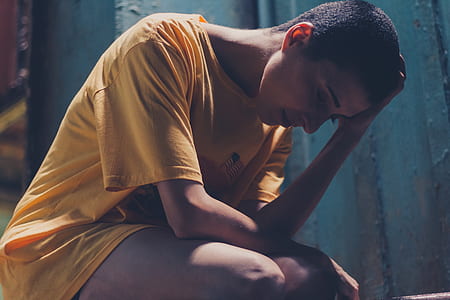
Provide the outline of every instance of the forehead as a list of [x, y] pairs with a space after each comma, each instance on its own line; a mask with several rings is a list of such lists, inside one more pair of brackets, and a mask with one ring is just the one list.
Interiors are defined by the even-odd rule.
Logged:
[[368, 95], [360, 79], [354, 72], [337, 67], [334, 63], [327, 61], [322, 61], [321, 73], [322, 79], [328, 90], [340, 103], [340, 107], [335, 109], [335, 114], [339, 114], [344, 116], [351, 117], [369, 108], [371, 104], [370, 104]]

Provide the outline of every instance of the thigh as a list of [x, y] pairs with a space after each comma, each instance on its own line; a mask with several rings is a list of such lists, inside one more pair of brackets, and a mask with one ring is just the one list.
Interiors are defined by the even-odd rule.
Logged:
[[283, 276], [277, 264], [267, 257], [255, 252], [223, 243], [194, 240], [178, 240], [170, 230], [149, 228], [135, 233], [123, 241], [107, 258], [83, 287], [80, 294], [80, 300], [93, 299], [212, 299], [211, 294], [223, 295], [223, 299], [229, 299], [237, 288], [246, 288], [245, 283], [247, 279], [260, 276], [273, 277], [275, 281]]

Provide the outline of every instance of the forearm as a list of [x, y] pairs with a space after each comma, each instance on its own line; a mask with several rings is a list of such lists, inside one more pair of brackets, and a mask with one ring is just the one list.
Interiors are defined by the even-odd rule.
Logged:
[[351, 132], [338, 128], [327, 144], [303, 173], [275, 200], [261, 209], [255, 216], [255, 221], [263, 228], [271, 228], [283, 236], [290, 236], [296, 232], [305, 222], [320, 200], [335, 175], [347, 157], [355, 147], [362, 136], [362, 132]]
[[160, 183], [158, 187], [169, 222], [178, 237], [194, 239], [207, 239], [221, 241], [263, 253], [272, 253], [284, 247], [289, 243], [291, 234], [295, 232], [306, 220], [318, 202], [340, 166], [359, 140], [359, 135], [349, 134], [340, 129], [338, 129], [327, 144], [312, 163], [280, 197], [264, 207], [255, 215], [250, 217], [231, 207], [209, 196], [204, 190], [203, 185], [184, 180], [178, 180]]
[[213, 200], [215, 202], [209, 201], [207, 205], [203, 205], [201, 210], [197, 210], [196, 222], [190, 228], [191, 232], [187, 233], [189, 237], [206, 238], [221, 241], [262, 253], [268, 254], [276, 252], [280, 249], [285, 247], [284, 244], [289, 243], [288, 238], [283, 238], [275, 234], [268, 228], [263, 228], [251, 218], [231, 207], [219, 201]]
[[224, 203], [213, 198], [206, 193], [202, 185], [185, 180], [174, 180], [158, 184], [158, 188], [160, 193], [169, 223], [177, 237], [185, 239], [199, 239], [220, 241], [256, 251], [262, 253], [268, 254], [276, 252], [290, 242], [288, 238], [282, 238], [273, 234], [268, 230], [263, 228], [251, 218]]

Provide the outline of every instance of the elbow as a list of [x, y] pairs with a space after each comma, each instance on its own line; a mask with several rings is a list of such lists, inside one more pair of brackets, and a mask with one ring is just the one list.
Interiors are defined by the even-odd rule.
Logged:
[[198, 229], [197, 223], [198, 217], [196, 216], [200, 213], [193, 207], [184, 210], [174, 218], [169, 218], [169, 224], [176, 237], [180, 239], [189, 239], [202, 238], [201, 234]]
[[177, 238], [180, 239], [193, 239], [195, 235], [189, 224], [185, 222], [180, 222], [179, 220], [176, 222], [169, 222], [170, 227], [171, 225], [172, 230]]

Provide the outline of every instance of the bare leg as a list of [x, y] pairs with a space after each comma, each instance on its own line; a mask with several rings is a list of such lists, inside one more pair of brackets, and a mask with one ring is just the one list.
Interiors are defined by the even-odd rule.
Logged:
[[82, 289], [80, 295], [80, 300], [93, 299], [97, 300], [106, 299], [178, 299], [284, 299], [284, 276], [279, 267], [270, 258], [255, 252], [223, 243], [192, 240], [181, 240], [176, 238], [171, 231], [158, 229], [145, 229], [130, 236], [119, 245], [95, 272]]
[[298, 300], [307, 299], [325, 300], [334, 299], [335, 289], [334, 273], [329, 268], [327, 257], [317, 250], [301, 245], [297, 245], [282, 255], [270, 258], [259, 253], [223, 243], [206, 241], [177, 239], [170, 230], [156, 229], [145, 229], [134, 234], [123, 241], [111, 254], [96, 271], [81, 290], [80, 300], [125, 299], [175, 299], [179, 300], [186, 299], [237, 299], [294, 299]]

